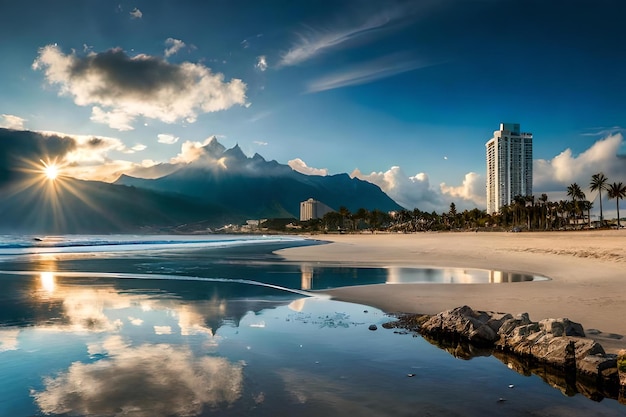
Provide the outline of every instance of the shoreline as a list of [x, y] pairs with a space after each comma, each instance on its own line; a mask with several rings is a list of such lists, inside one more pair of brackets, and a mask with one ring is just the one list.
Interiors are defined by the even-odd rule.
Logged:
[[441, 233], [317, 235], [305, 237], [330, 243], [283, 249], [275, 252], [289, 261], [364, 266], [401, 267], [475, 268], [546, 276], [551, 280], [497, 284], [386, 284], [345, 287], [322, 291], [337, 300], [373, 306], [391, 314], [399, 313], [434, 314], [466, 304], [476, 310], [504, 312], [516, 315], [527, 311], [534, 322], [546, 318], [566, 318], [582, 324], [588, 337], [598, 341], [610, 354], [626, 347], [626, 232], [619, 230], [597, 231], [508, 233], [504, 232], [445, 232]]

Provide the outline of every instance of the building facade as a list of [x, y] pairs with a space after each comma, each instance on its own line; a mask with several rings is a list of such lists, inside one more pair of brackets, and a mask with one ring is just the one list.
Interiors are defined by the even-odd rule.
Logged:
[[533, 168], [532, 133], [525, 133], [520, 131], [520, 124], [510, 123], [500, 123], [500, 130], [494, 132], [494, 136], [485, 144], [486, 150], [487, 177], [486, 181], [487, 213], [492, 214], [499, 211], [502, 206], [511, 204], [516, 196], [532, 196]]
[[300, 221], [307, 221], [313, 219], [317, 219], [322, 218], [325, 214], [334, 211], [323, 203], [312, 198], [305, 201], [300, 203]]

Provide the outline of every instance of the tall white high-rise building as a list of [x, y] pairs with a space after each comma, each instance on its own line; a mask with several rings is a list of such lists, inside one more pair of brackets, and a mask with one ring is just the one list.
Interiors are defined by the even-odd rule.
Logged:
[[327, 206], [323, 203], [312, 198], [309, 199], [300, 203], [300, 221], [307, 221], [313, 219], [317, 219], [322, 218], [326, 214], [333, 211], [330, 207]]
[[502, 206], [511, 204], [516, 196], [528, 196], [532, 195], [533, 172], [532, 133], [526, 133], [520, 132], [520, 124], [510, 123], [500, 123], [500, 130], [494, 132], [494, 136], [485, 144], [486, 148], [487, 178], [486, 182], [487, 210], [489, 214], [499, 211]]

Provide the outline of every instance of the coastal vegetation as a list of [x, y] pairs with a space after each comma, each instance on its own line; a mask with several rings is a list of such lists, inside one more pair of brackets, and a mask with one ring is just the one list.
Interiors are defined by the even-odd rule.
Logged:
[[[426, 212], [416, 208], [412, 210], [403, 209], [387, 213], [379, 210], [369, 210], [361, 208], [352, 213], [345, 207], [340, 207], [338, 211], [329, 212], [320, 219], [313, 219], [299, 224], [301, 230], [315, 232], [336, 232], [345, 233], [365, 231], [413, 232], [452, 230], [477, 230], [481, 229], [518, 231], [525, 230], [565, 230], [621, 227], [619, 216], [619, 202], [626, 197], [626, 186], [621, 182], [615, 182], [611, 184], [604, 173], [600, 172], [592, 175], [589, 185], [591, 193], [597, 192], [593, 199], [588, 199], [579, 183], [573, 183], [566, 187], [566, 194], [569, 199], [550, 202], [548, 195], [544, 193], [539, 196], [516, 196], [511, 204], [503, 206], [498, 213], [489, 214], [486, 210], [475, 209], [458, 211], [453, 201], [447, 212]], [[602, 205], [603, 191], [606, 197], [616, 200], [617, 216], [617, 225], [605, 220]], [[591, 211], [596, 200], [599, 204], [600, 214], [598, 220], [592, 220]]]

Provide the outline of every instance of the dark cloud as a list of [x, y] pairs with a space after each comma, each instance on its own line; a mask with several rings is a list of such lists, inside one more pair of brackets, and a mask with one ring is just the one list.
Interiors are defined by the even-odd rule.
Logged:
[[194, 123], [198, 114], [225, 110], [237, 104], [246, 105], [246, 84], [237, 78], [226, 82], [223, 74], [213, 72], [203, 65], [187, 62], [172, 65], [162, 57], [141, 54], [131, 57], [119, 48], [80, 56], [75, 53], [65, 54], [54, 44], [40, 49], [39, 54], [33, 65], [34, 69], [44, 71], [49, 84], [59, 86], [59, 94], [72, 97], [77, 105], [84, 106], [92, 105], [92, 120], [120, 130], [133, 130], [132, 122], [139, 116], [160, 120], [168, 124], [183, 120]]
[[134, 94], [142, 98], [150, 98], [163, 84], [179, 89], [184, 87], [185, 77], [180, 67], [169, 63], [159, 57], [143, 55], [133, 58], [129, 57], [122, 49], [117, 48], [96, 54], [91, 54], [83, 59], [77, 59], [73, 60], [70, 72], [72, 78], [86, 81], [94, 77], [100, 79], [105, 83], [99, 88], [93, 88], [92, 93], [93, 97], [104, 99], [113, 99], [122, 95]]
[[90, 139], [87, 141], [88, 146], [95, 147], [99, 147], [104, 145], [107, 143], [101, 138], [94, 137]]
[[18, 174], [21, 170], [26, 169], [33, 164], [38, 164], [40, 160], [49, 160], [60, 159], [67, 153], [75, 149], [77, 145], [75, 139], [67, 136], [57, 135], [45, 135], [41, 133], [30, 131], [24, 131], [0, 128], [0, 183], [11, 179]]

